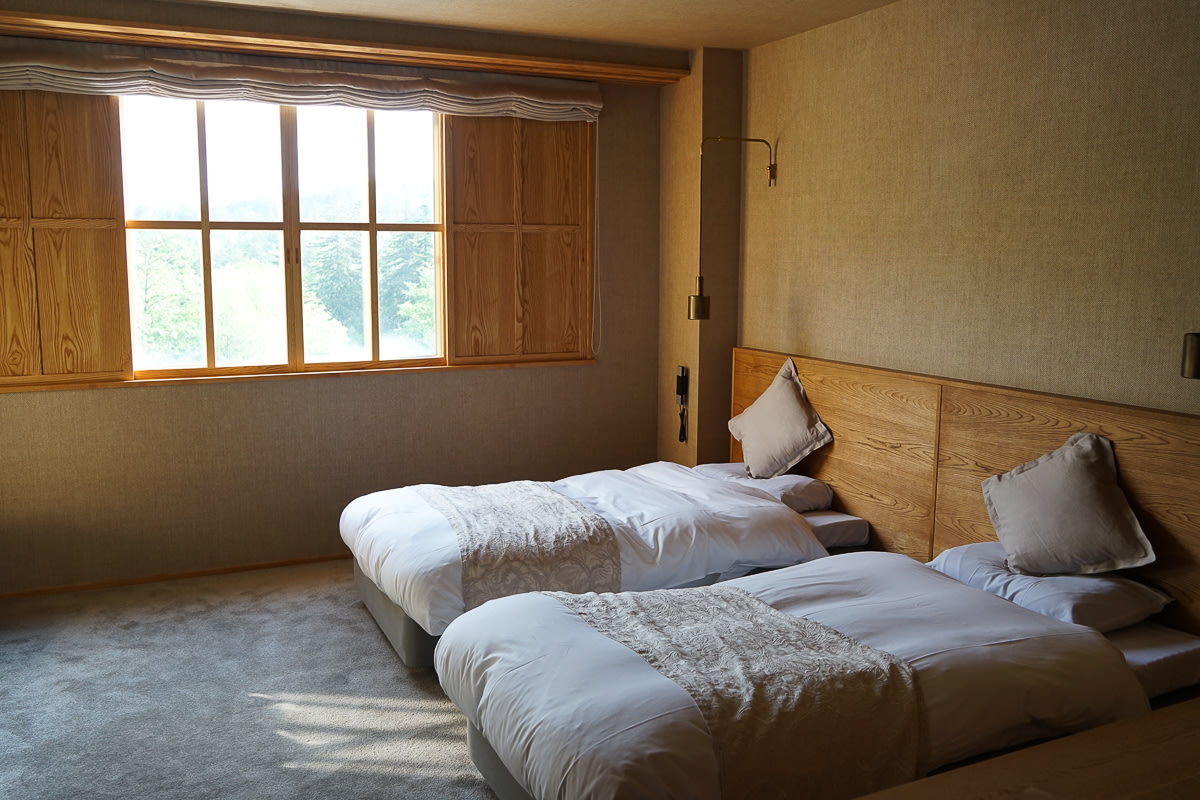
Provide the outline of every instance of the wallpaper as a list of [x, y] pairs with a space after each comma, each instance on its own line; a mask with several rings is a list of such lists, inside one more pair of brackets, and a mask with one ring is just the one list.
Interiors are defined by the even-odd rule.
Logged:
[[1179, 377], [1183, 333], [1200, 329], [1200, 47], [1200, 3], [1105, 0], [979, 1], [903, 0], [843, 22], [751, 50], [747, 60], [747, 130], [778, 143], [779, 178], [774, 188], [744, 178], [741, 344], [852, 362], [1200, 414], [1200, 382]]

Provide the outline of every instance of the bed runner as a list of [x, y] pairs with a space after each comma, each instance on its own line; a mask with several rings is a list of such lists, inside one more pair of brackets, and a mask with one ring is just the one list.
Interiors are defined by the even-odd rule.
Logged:
[[621, 567], [618, 544], [608, 520], [576, 501], [539, 482], [518, 481], [477, 486], [454, 487], [426, 484], [413, 487], [436, 510], [444, 515], [456, 533], [462, 564], [463, 601], [467, 611], [497, 597], [537, 590], [616, 592], [620, 589]]
[[918, 774], [919, 710], [911, 667], [900, 659], [857, 642], [820, 623], [778, 611], [744, 590], [725, 585], [686, 589], [575, 595], [548, 592], [599, 632], [629, 647], [690, 694], [707, 723], [718, 764], [722, 798], [851, 798], [915, 778]]

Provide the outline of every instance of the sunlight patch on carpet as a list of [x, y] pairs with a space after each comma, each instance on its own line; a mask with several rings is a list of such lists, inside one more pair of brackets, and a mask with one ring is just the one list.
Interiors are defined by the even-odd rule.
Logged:
[[250, 697], [278, 716], [276, 735], [306, 751], [279, 765], [283, 768], [328, 773], [346, 771], [377, 775], [399, 775], [431, 778], [452, 776], [462, 768], [452, 759], [446, 759], [447, 744], [460, 745], [464, 736], [463, 718], [455, 709], [412, 698], [290, 693], [249, 693]]

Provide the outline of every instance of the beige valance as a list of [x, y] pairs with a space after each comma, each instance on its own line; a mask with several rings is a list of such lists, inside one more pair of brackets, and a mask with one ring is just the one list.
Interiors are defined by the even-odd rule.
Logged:
[[544, 121], [597, 120], [602, 104], [599, 85], [593, 82], [320, 60], [121, 45], [83, 43], [16, 37], [0, 37], [0, 90], [25, 90], [112, 95], [143, 94], [201, 100], [253, 100], [290, 105], [335, 105], [394, 110], [427, 110], [456, 115], [517, 117]]

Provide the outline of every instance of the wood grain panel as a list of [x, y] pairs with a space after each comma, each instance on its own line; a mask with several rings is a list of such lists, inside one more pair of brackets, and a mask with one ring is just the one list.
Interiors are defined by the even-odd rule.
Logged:
[[516, 120], [510, 118], [464, 117], [447, 117], [445, 123], [448, 145], [446, 149], [447, 167], [450, 173], [448, 183], [452, 188], [449, 194], [450, 223], [494, 223], [515, 224], [517, 220], [515, 186]]
[[71, 229], [37, 230], [34, 239], [38, 265], [37, 286], [43, 368], [45, 374], [120, 372], [131, 378], [132, 369], [124, 231], [117, 229]]
[[1157, 562], [1135, 573], [1171, 594], [1177, 600], [1167, 611], [1172, 622], [1200, 634], [1200, 491], [1200, 417], [999, 388], [949, 385], [944, 388], [934, 552], [972, 541], [994, 541], [996, 537], [984, 504], [980, 484], [988, 476], [1002, 473], [1061, 446], [1074, 433], [1086, 430], [1112, 440], [1121, 484], [1155, 549]]
[[27, 377], [37, 375], [40, 370], [40, 356], [38, 344], [35, 275], [30, 227], [26, 131], [24, 111], [24, 92], [0, 92], [0, 378]]
[[450, 363], [478, 363], [489, 359], [515, 361], [545, 358], [585, 358], [590, 356], [591, 304], [590, 158], [591, 126], [584, 123], [541, 123], [524, 120], [450, 117], [447, 121], [447, 203], [451, 211], [448, 223], [451, 342]]
[[1194, 756], [1200, 751], [1200, 699], [1192, 699], [1140, 715], [962, 766], [860, 798], [860, 800], [924, 800], [952, 798], [956, 800], [1134, 800], [1181, 800], [1200, 796], [1200, 765]]
[[[937, 413], [940, 386], [935, 382], [902, 373], [817, 360], [773, 352], [735, 348], [732, 414], [739, 414], [765, 390], [786, 358], [792, 358], [811, 402], [834, 435], [833, 443], [802, 462], [800, 470], [829, 483], [835, 490], [835, 507], [863, 518], [871, 524], [873, 545], [924, 560], [929, 557], [933, 511]], [[741, 460], [740, 444], [731, 439], [731, 459]]]
[[31, 210], [33, 218], [50, 219], [94, 219], [123, 220], [119, 134], [118, 101], [115, 97], [27, 92], [26, 107], [30, 161]]
[[548, 233], [524, 233], [521, 237], [521, 254], [518, 284], [518, 322], [522, 352], [526, 354], [581, 354], [581, 332], [579, 325], [587, 286], [583, 282], [586, 272], [579, 234], [570, 230]]
[[520, 127], [520, 162], [523, 179], [521, 189], [522, 223], [529, 224], [583, 225], [585, 219], [586, 183], [588, 179], [587, 158], [590, 126], [586, 123], [552, 123], [523, 120]]
[[41, 371], [34, 266], [31, 242], [21, 227], [0, 227], [0, 338], [0, 378], [35, 376]]
[[[1200, 634], [1200, 426], [1200, 417], [830, 362], [738, 347], [734, 352], [733, 414], [741, 413], [767, 387], [786, 357], [793, 360], [814, 407], [834, 434], [834, 442], [801, 463], [801, 470], [834, 486], [836, 506], [871, 522], [874, 545], [923, 560], [950, 547], [997, 538], [983, 501], [981, 481], [1060, 447], [1073, 433], [1089, 430], [1113, 441], [1121, 483], [1157, 554], [1156, 563], [1132, 572], [1175, 598], [1162, 618], [1169, 623]], [[741, 460], [741, 447], [732, 440], [731, 459]]]
[[26, 134], [23, 93], [11, 91], [0, 92], [0, 219], [25, 220], [29, 217], [29, 194]]
[[516, 349], [516, 301], [515, 235], [508, 232], [460, 232], [454, 234], [452, 245], [454, 278], [452, 291], [455, 313], [455, 323], [452, 331], [455, 354], [464, 357], [474, 357], [509, 354]]

